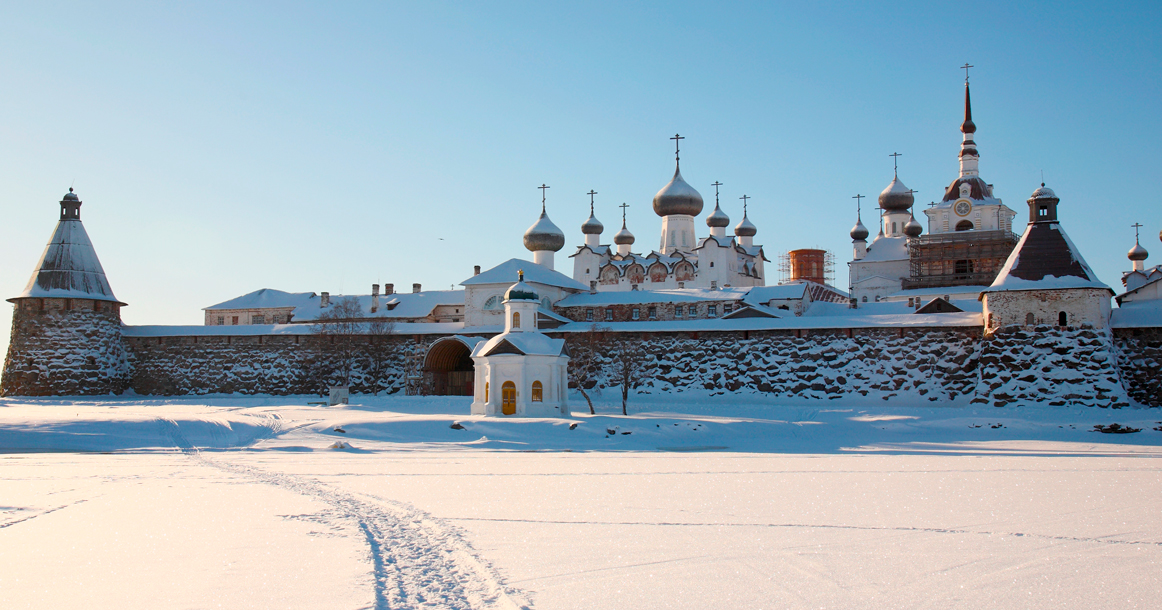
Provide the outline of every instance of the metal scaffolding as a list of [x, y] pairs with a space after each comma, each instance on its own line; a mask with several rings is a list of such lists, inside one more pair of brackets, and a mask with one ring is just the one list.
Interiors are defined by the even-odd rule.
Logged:
[[955, 232], [924, 235], [908, 241], [910, 277], [903, 282], [903, 289], [909, 289], [991, 284], [1020, 238], [1017, 234], [1002, 230], [986, 231], [972, 231]]

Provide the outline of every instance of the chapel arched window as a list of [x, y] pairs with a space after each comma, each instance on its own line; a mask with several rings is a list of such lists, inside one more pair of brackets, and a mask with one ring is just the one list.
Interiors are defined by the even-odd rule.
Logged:
[[543, 402], [543, 384], [539, 381], [533, 381], [531, 389], [531, 402]]

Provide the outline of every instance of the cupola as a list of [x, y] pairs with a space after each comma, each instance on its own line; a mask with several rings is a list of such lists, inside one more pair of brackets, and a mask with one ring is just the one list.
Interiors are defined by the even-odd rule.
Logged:
[[1052, 189], [1047, 188], [1043, 182], [1040, 187], [1034, 191], [1027, 201], [1029, 208], [1029, 223], [1042, 222], [1057, 222], [1057, 208], [1059, 200]]
[[851, 230], [849, 234], [853, 241], [861, 241], [866, 240], [870, 233], [866, 227], [862, 222], [861, 218], [857, 217], [857, 222]]
[[894, 176], [892, 181], [881, 193], [878, 198], [879, 207], [887, 212], [901, 212], [909, 210], [914, 204], [914, 197], [912, 191], [905, 186], [898, 178], [898, 176]]
[[903, 230], [905, 235], [912, 238], [919, 237], [923, 232], [923, 227], [915, 218], [913, 213], [912, 213], [908, 222], [904, 225]]

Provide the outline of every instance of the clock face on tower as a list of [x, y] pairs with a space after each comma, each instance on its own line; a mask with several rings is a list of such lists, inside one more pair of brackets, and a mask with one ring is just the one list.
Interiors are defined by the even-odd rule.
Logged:
[[961, 199], [956, 201], [953, 207], [956, 214], [962, 217], [968, 215], [972, 209], [972, 203], [966, 199]]

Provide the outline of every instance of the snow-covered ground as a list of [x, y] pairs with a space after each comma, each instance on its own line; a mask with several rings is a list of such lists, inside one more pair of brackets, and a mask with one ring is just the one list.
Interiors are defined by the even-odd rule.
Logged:
[[[595, 417], [581, 412], [585, 401], [573, 397], [574, 419], [503, 420], [468, 417], [469, 398], [357, 397], [346, 407], [308, 406], [309, 397], [223, 397], [188, 399], [0, 399], [0, 608], [972, 608], [1156, 608], [1162, 589], [1162, 411], [1141, 409], [930, 407], [843, 400], [792, 406], [726, 396], [687, 398], [633, 397], [628, 418], [605, 396]], [[1116, 422], [1142, 431], [1107, 435], [1093, 430]]]

